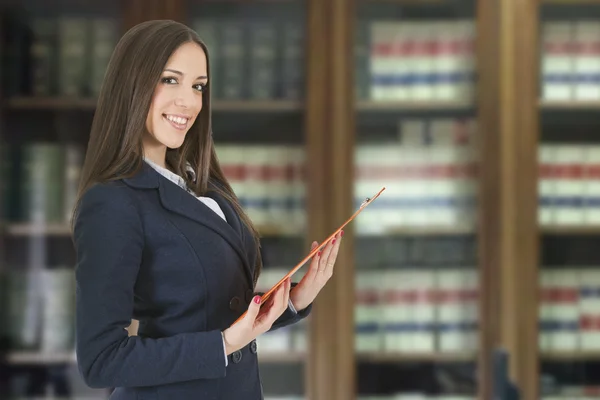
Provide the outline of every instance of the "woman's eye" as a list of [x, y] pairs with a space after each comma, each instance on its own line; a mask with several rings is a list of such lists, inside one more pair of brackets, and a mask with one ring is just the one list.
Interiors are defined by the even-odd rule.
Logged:
[[171, 77], [166, 77], [162, 79], [162, 83], [171, 84], [177, 83], [176, 79]]
[[195, 90], [202, 91], [206, 88], [206, 84], [202, 83], [201, 84], [197, 84], [193, 86]]

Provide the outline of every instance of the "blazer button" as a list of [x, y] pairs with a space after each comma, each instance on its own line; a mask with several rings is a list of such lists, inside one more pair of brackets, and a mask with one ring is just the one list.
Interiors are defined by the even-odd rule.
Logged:
[[236, 311], [237, 311], [240, 309], [241, 301], [237, 296], [231, 299], [229, 305], [231, 310]]
[[242, 352], [240, 350], [233, 352], [232, 358], [233, 362], [237, 364], [238, 363], [242, 360]]
[[254, 296], [254, 292], [250, 289], [249, 288], [246, 292], [246, 297], [245, 295], [246, 301], [249, 305], [250, 304]]
[[257, 354], [257, 345], [256, 340], [253, 340], [251, 343], [250, 347], [250, 351], [254, 354]]

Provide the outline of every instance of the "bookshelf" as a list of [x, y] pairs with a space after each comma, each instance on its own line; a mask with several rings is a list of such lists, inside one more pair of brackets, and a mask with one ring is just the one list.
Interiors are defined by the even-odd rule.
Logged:
[[[594, 187], [597, 178], [593, 173], [595, 165], [594, 153], [599, 144], [597, 137], [597, 114], [600, 98], [600, 86], [586, 79], [600, 73], [600, 54], [596, 50], [600, 29], [600, 2], [542, 2], [539, 7], [539, 60], [536, 66], [539, 74], [539, 175], [538, 179], [539, 197], [538, 219], [540, 247], [537, 263], [540, 295], [539, 304], [538, 364], [540, 379], [538, 390], [544, 398], [594, 396], [600, 385], [594, 374], [599, 365], [594, 336], [599, 331], [595, 323], [597, 316], [596, 307], [598, 286], [595, 279], [599, 268], [594, 256], [599, 230], [595, 222]], [[565, 129], [571, 130], [573, 135], [567, 135]]]
[[[580, 289], [573, 277], [594, 277], [600, 262], [595, 252], [600, 226], [592, 211], [542, 201], [560, 194], [577, 198], [574, 204], [583, 204], [594, 179], [565, 186], [552, 183], [553, 157], [582, 160], [598, 146], [600, 97], [583, 87], [573, 89], [554, 79], [555, 88], [544, 86], [544, 28], [547, 22], [600, 21], [598, 1], [470, 0], [177, 0], [137, 1], [13, 0], [2, 11], [19, 11], [22, 18], [4, 21], [0, 52], [7, 51], [21, 25], [42, 14], [113, 18], [119, 33], [145, 19], [171, 18], [199, 28], [217, 64], [232, 57], [226, 68], [216, 68], [213, 119], [218, 150], [230, 167], [243, 157], [255, 161], [304, 159], [306, 173], [295, 189], [306, 195], [303, 209], [291, 217], [295, 224], [283, 223], [258, 209], [250, 211], [263, 237], [266, 265], [261, 285], [266, 286], [306, 252], [311, 241], [325, 237], [355, 210], [356, 202], [386, 184], [386, 195], [346, 231], [334, 276], [320, 295], [310, 318], [301, 326], [266, 337], [259, 345], [266, 396], [343, 400], [419, 392], [422, 397], [489, 400], [494, 376], [490, 355], [498, 345], [510, 353], [510, 377], [519, 387], [523, 399], [537, 400], [553, 394], [555, 400], [583, 395], [579, 392], [597, 387], [598, 349], [583, 344], [583, 332], [546, 332], [540, 316], [547, 312], [548, 273], [562, 280], [571, 296]], [[72, 152], [75, 164], [82, 154], [96, 103], [91, 80], [79, 94], [68, 88], [35, 86], [13, 62], [0, 65], [3, 79], [0, 94], [0, 152], [42, 142], [55, 146], [37, 148], [50, 160]], [[27, 219], [29, 195], [13, 184], [21, 178], [13, 169], [10, 179], [1, 179], [0, 272], [4, 275], [27, 272], [66, 274], [74, 261], [62, 203], [48, 204], [54, 216], [41, 223]], [[74, 365], [70, 347], [42, 351], [29, 332], [5, 330], [35, 316], [18, 303], [11, 309], [4, 297], [0, 301], [0, 366], [21, 379], [43, 376], [43, 371]], [[435, 56], [384, 62], [404, 36], [415, 40], [433, 37]], [[241, 60], [222, 50], [241, 36], [255, 45], [244, 48], [249, 56]], [[88, 391], [79, 385], [76, 374], [68, 376], [81, 398], [107, 399], [106, 391]], [[578, 320], [580, 306], [570, 302], [564, 315]], [[446, 56], [442, 45], [456, 39], [471, 45], [454, 47]], [[255, 196], [246, 181], [236, 181], [240, 195]], [[453, 384], [439, 387], [432, 383], [436, 373]], [[250, 51], [258, 45], [267, 57], [253, 60]], [[7, 335], [26, 343], [5, 347]], [[248, 71], [272, 71], [249, 81]], [[11, 155], [12, 165], [23, 168], [22, 156]], [[49, 321], [69, 320], [69, 316], [50, 314]], [[565, 57], [549, 69], [570, 64]], [[228, 30], [226, 46], [222, 44], [221, 30]], [[451, 80], [424, 79], [446, 74]], [[551, 146], [549, 159], [539, 149]], [[286, 25], [283, 35], [272, 25]], [[266, 47], [275, 35], [278, 46]]]
[[[75, 365], [72, 313], [59, 313], [60, 309], [71, 310], [74, 292], [66, 289], [64, 283], [72, 280], [75, 260], [68, 225], [69, 199], [77, 185], [77, 172], [81, 165], [96, 100], [101, 66], [122, 33], [131, 26], [148, 19], [170, 18], [179, 20], [199, 30], [206, 29], [202, 35], [213, 55], [215, 74], [210, 78], [214, 86], [213, 121], [217, 150], [224, 168], [261, 235], [265, 268], [256, 289], [265, 291], [305, 254], [309, 244], [307, 232], [313, 237], [323, 236], [310, 227], [305, 205], [307, 146], [317, 147], [324, 136], [317, 128], [308, 133], [305, 125], [314, 126], [306, 99], [306, 25], [308, 4], [303, 1], [210, 2], [158, 1], [148, 4], [136, 1], [90, 2], [28, 0], [1, 10], [9, 19], [20, 11], [23, 18], [3, 30], [3, 41], [14, 47], [7, 54], [7, 67], [2, 76], [1, 116], [5, 117], [1, 133], [2, 167], [2, 211], [0, 222], [1, 256], [2, 294], [8, 294], [8, 301], [0, 300], [1, 367], [9, 372], [7, 387], [0, 383], [0, 397], [39, 396], [57, 390], [47, 376], [49, 371], [67, 381], [70, 393], [53, 393], [82, 398], [107, 399], [107, 391], [85, 388], [77, 373], [66, 375]], [[305, 396], [304, 370], [310, 357], [308, 339], [309, 319], [300, 324], [265, 335], [258, 340], [265, 395], [298, 398]], [[71, 71], [72, 80], [81, 83], [76, 87], [67, 86], [71, 81], [60, 75], [66, 40], [72, 46], [84, 44], [73, 37], [87, 35], [88, 29], [97, 34], [89, 38], [91, 51], [69, 60], [81, 70]], [[26, 186], [28, 161], [48, 173]], [[51, 298], [43, 299], [48, 306], [39, 311], [36, 287]], [[320, 210], [319, 196], [312, 196], [310, 208]], [[293, 205], [283, 210], [275, 209], [282, 199]], [[98, 27], [90, 22], [100, 18], [107, 24]], [[245, 42], [248, 38], [257, 48], [253, 53]], [[248, 171], [260, 171], [262, 175], [252, 177]], [[63, 34], [70, 28], [76, 31], [70, 36]], [[42, 208], [32, 201], [37, 195]], [[270, 190], [276, 184], [285, 190]], [[260, 58], [261, 52], [269, 54], [266, 59]], [[24, 67], [26, 72], [19, 72], [19, 63]], [[35, 193], [44, 186], [47, 192]], [[246, 60], [254, 60], [247, 69]], [[244, 178], [235, 178], [241, 170]], [[66, 329], [57, 329], [61, 322]]]
[[[476, 1], [415, 2], [357, 1], [352, 18], [354, 67], [353, 82], [354, 144], [348, 150], [354, 172], [352, 187], [353, 207], [379, 186], [387, 185], [388, 189], [380, 204], [354, 225], [354, 267], [353, 285], [355, 293], [353, 346], [356, 360], [356, 399], [380, 396], [388, 398], [417, 395], [423, 398], [476, 398], [478, 389], [476, 384], [478, 323], [477, 198], [478, 129], [477, 125], [475, 27]], [[462, 370], [462, 381], [451, 374], [447, 387], [440, 387], [434, 377], [451, 368]], [[401, 374], [420, 375], [420, 379], [401, 379]]]

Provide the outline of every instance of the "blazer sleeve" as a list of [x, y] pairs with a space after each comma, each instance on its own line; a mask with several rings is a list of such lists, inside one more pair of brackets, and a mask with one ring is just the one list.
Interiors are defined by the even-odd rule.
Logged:
[[134, 287], [141, 262], [144, 245], [143, 228], [140, 215], [126, 186], [106, 184], [94, 186], [85, 193], [81, 200], [74, 224], [74, 242], [77, 255], [76, 280], [76, 352], [79, 370], [86, 384], [93, 388], [151, 386], [189, 380], [219, 378], [226, 375], [221, 331], [217, 330], [205, 332], [184, 333], [164, 338], [129, 337], [125, 328], [130, 325], [133, 311]]

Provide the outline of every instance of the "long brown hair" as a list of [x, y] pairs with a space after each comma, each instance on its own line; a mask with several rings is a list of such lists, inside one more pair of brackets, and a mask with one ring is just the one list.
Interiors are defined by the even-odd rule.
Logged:
[[[190, 128], [181, 147], [176, 149], [167, 149], [166, 164], [185, 180], [187, 185], [199, 196], [204, 195], [209, 189], [209, 180], [219, 183], [213, 188], [229, 201], [254, 237], [257, 255], [254, 278], [255, 285], [262, 268], [258, 233], [241, 206], [222, 170], [217, 157], [212, 136], [210, 90], [210, 66], [208, 49], [194, 30], [178, 22], [167, 20], [155, 20], [141, 23], [130, 29], [118, 42], [110, 60], [99, 96], [91, 129], [86, 156], [81, 174], [77, 202], [93, 184], [130, 177], [139, 172], [143, 162], [143, 151], [142, 138], [147, 131], [146, 121], [156, 86], [160, 79], [167, 61], [176, 49], [184, 43], [193, 42], [201, 46], [206, 56], [209, 82], [203, 91], [203, 107], [195, 122]], [[186, 173], [187, 162], [195, 170], [196, 180], [192, 181]], [[73, 225], [77, 211], [77, 205], [73, 213]]]

